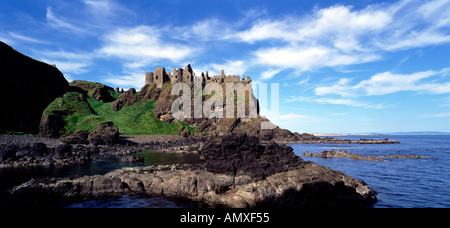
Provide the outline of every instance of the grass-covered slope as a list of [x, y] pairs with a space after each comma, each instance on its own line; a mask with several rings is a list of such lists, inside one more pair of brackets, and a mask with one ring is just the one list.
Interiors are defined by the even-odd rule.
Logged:
[[179, 134], [178, 129], [182, 126], [191, 130], [189, 126], [182, 122], [174, 123], [173, 124], [164, 122], [157, 119], [153, 116], [153, 111], [156, 101], [140, 101], [129, 107], [125, 107], [118, 111], [113, 111], [112, 106], [113, 102], [108, 103], [104, 103], [91, 98], [87, 99], [89, 104], [97, 114], [107, 121], [112, 121], [119, 127], [119, 131], [123, 134]]
[[112, 107], [115, 100], [123, 94], [114, 92], [111, 88], [98, 83], [82, 81], [75, 81], [71, 83], [73, 92], [68, 92], [63, 97], [58, 98], [47, 107], [42, 116], [40, 131], [41, 135], [53, 137], [67, 136], [74, 132], [82, 130], [86, 131], [90, 131], [97, 127], [100, 123], [111, 121], [118, 126], [120, 134], [144, 134], [148, 135], [163, 134], [179, 134], [182, 126], [192, 133], [196, 131], [183, 122], [173, 123], [166, 123], [154, 117], [153, 112], [155, 105], [158, 101], [148, 100], [142, 100], [137, 102], [130, 106], [124, 106], [120, 111], [114, 111]]

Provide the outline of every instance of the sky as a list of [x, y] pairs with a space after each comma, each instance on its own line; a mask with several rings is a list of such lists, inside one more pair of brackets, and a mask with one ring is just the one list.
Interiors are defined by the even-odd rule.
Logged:
[[[213, 75], [218, 75], [223, 68], [227, 75], [250, 75], [255, 85], [279, 83], [279, 126], [299, 133], [379, 133], [417, 131], [450, 131], [450, 0], [406, 0], [392, 1], [362, 0], [322, 1], [252, 0], [195, 0], [191, 1], [171, 0], [0, 0], [0, 41], [33, 58], [51, 64], [56, 64], [68, 80], [82, 80], [95, 81], [115, 87], [140, 89], [144, 84], [145, 72], [154, 71], [158, 65], [167, 69], [184, 67], [190, 63], [197, 74], [208, 71]], [[270, 107], [261, 114], [271, 116]]]

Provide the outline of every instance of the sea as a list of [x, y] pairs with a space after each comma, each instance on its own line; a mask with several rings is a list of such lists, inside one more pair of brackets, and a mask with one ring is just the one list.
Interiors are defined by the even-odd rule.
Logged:
[[[318, 164], [347, 174], [357, 179], [363, 180], [368, 186], [377, 192], [378, 202], [372, 206], [376, 208], [450, 208], [450, 135], [370, 135], [358, 136], [352, 135], [350, 136], [332, 136], [336, 138], [355, 139], [365, 138], [370, 139], [382, 139], [386, 138], [398, 140], [401, 144], [329, 144], [325, 143], [313, 144], [287, 144], [293, 148], [296, 155], [302, 156], [304, 160], [312, 161]], [[65, 177], [69, 176], [102, 175], [108, 172], [128, 165], [122, 163], [120, 156], [95, 157], [92, 163], [86, 165], [60, 168], [0, 169], [0, 206], [9, 206], [8, 191], [14, 186], [35, 178], [39, 178], [47, 176]], [[138, 195], [126, 196], [99, 199], [71, 202], [58, 205], [58, 207], [73, 208], [206, 208], [212, 206], [205, 204], [184, 200]], [[350, 153], [367, 156], [373, 155], [381, 157], [389, 155], [417, 155], [431, 157], [426, 159], [396, 159], [386, 158], [386, 161], [362, 161], [343, 158], [327, 158], [305, 157], [301, 155], [307, 151], [315, 153], [333, 149], [338, 150], [345, 150]], [[191, 154], [165, 154], [145, 151], [136, 155], [145, 157], [145, 162], [135, 166], [145, 166], [155, 164], [188, 163], [197, 162], [198, 157]]]

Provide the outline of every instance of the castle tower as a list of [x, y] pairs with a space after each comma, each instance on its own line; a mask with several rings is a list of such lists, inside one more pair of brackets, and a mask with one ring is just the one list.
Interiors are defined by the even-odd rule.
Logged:
[[158, 66], [156, 70], [155, 69], [154, 78], [153, 80], [156, 85], [157, 83], [157, 87], [159, 88], [162, 88], [164, 82], [164, 78], [166, 75], [165, 68], [162, 68], [162, 69]]
[[153, 84], [154, 79], [154, 75], [153, 72], [146, 72], [145, 77], [145, 85], [149, 85]]
[[188, 64], [188, 65], [183, 72], [182, 81], [190, 85], [192, 85], [193, 79], [195, 78], [193, 78], [194, 76], [193, 71], [190, 64]]
[[177, 83], [181, 81], [182, 78], [181, 77], [182, 74], [180, 70], [178, 70], [175, 68], [173, 68], [172, 73], [172, 75], [170, 79], [172, 84], [172, 85]]

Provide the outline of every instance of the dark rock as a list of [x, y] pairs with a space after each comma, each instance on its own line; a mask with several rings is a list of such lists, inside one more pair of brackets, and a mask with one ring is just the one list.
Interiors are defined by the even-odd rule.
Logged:
[[102, 123], [96, 128], [89, 133], [88, 140], [90, 144], [97, 145], [111, 145], [119, 143], [119, 130], [117, 126], [112, 122], [106, 122]]
[[18, 152], [16, 152], [15, 156], [18, 157], [24, 157], [30, 154], [32, 152], [26, 149], [25, 149], [23, 150], [22, 150]]
[[15, 132], [23, 132], [35, 134], [39, 133], [39, 124], [41, 120], [42, 113], [50, 103], [68, 91], [69, 87], [68, 83], [61, 72], [57, 68], [42, 62], [35, 60], [16, 51], [12, 48], [0, 41], [0, 90], [3, 94], [0, 98], [0, 104], [2, 104], [2, 109], [7, 111], [0, 112], [0, 132], [10, 131]]
[[384, 161], [384, 159], [380, 157], [372, 156], [364, 156], [350, 153], [346, 151], [341, 150], [341, 151], [330, 150], [328, 151], [324, 151], [319, 153], [313, 154], [309, 152], [306, 152], [302, 155], [305, 156], [311, 156], [325, 158], [349, 158], [353, 160], [357, 160], [376, 161]]
[[39, 127], [39, 135], [43, 137], [53, 138], [57, 138], [60, 137], [61, 131], [64, 127], [66, 123], [65, 122], [63, 118], [66, 114], [67, 113], [60, 112], [56, 112], [58, 113], [53, 113], [53, 115], [45, 115], [47, 114], [42, 115], [41, 121]]
[[73, 144], [89, 144], [88, 138], [89, 134], [89, 132], [84, 130], [81, 130], [74, 132], [69, 136], [60, 140], [64, 143]]
[[228, 135], [221, 137], [211, 138], [205, 142], [199, 152], [204, 162], [203, 167], [207, 170], [216, 173], [225, 173], [230, 174], [245, 173], [256, 179], [262, 179], [272, 174], [293, 169], [302, 165], [303, 162], [301, 157], [295, 155], [292, 148], [287, 146], [277, 144], [273, 142], [263, 146], [259, 143], [259, 138], [245, 134], [238, 134], [236, 135]]
[[121, 161], [124, 163], [137, 163], [144, 162], [144, 158], [143, 157], [128, 155], [130, 156], [126, 156], [122, 157]]
[[191, 132], [187, 129], [186, 128], [183, 132], [182, 131], [180, 135], [186, 138], [189, 137], [190, 133]]
[[36, 156], [43, 156], [47, 154], [48, 153], [48, 149], [46, 145], [47, 144], [41, 143], [36, 143], [32, 145], [31, 153], [35, 155]]
[[428, 159], [432, 157], [429, 157], [417, 155], [389, 155], [384, 157], [388, 158], [403, 159]]
[[20, 149], [20, 148], [14, 145], [7, 145], [7, 146], [0, 150], [0, 161], [6, 161], [8, 159], [15, 159], [16, 157], [16, 151], [17, 153]]
[[134, 88], [132, 88], [127, 91], [127, 92], [123, 94], [113, 103], [112, 107], [114, 111], [118, 111], [122, 109], [125, 105], [127, 107], [132, 105], [136, 102], [138, 101], [138, 97], [136, 95], [135, 97], [136, 91]]
[[72, 146], [68, 144], [61, 144], [57, 146], [54, 151], [55, 156], [59, 158], [66, 158], [72, 155]]
[[92, 94], [91, 97], [98, 101], [107, 102], [111, 102], [115, 100], [111, 95], [109, 91], [110, 91], [110, 88], [105, 86], [101, 87], [98, 87], [94, 89]]

